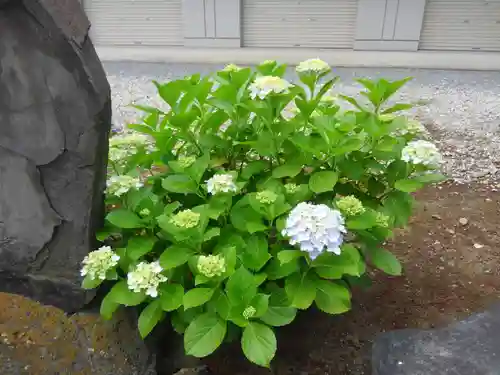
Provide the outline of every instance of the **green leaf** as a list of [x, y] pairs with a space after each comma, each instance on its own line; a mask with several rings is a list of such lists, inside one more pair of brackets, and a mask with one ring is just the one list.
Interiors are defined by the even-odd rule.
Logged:
[[289, 263], [295, 259], [299, 258], [303, 256], [303, 253], [299, 250], [282, 250], [284, 251], [280, 251], [277, 255], [277, 257], [281, 264]]
[[250, 179], [252, 176], [257, 174], [265, 170], [269, 167], [269, 163], [262, 161], [258, 160], [260, 161], [253, 161], [249, 163], [244, 167], [242, 172], [240, 177], [246, 180]]
[[210, 302], [209, 302], [214, 309], [221, 318], [225, 320], [228, 320], [230, 315], [230, 304], [229, 300], [227, 296], [223, 291], [219, 290], [217, 290], [214, 295], [214, 296]]
[[252, 322], [244, 329], [241, 341], [242, 348], [245, 355], [251, 362], [263, 367], [269, 367], [271, 361], [274, 357], [277, 349], [277, 341], [273, 330], [266, 325], [254, 322]]
[[161, 306], [163, 310], [168, 312], [173, 311], [179, 308], [183, 304], [184, 290], [183, 286], [178, 284], [165, 284], [160, 287], [160, 295], [159, 299], [161, 302]]
[[392, 253], [387, 250], [380, 248], [372, 248], [369, 252], [372, 263], [378, 268], [390, 275], [395, 276], [400, 276], [402, 273], [402, 268], [401, 264], [398, 260]]
[[243, 264], [249, 269], [255, 271], [259, 271], [267, 262], [271, 257], [268, 251], [268, 244], [267, 239], [264, 235], [254, 234], [247, 241], [247, 245], [245, 248], [242, 258]]
[[193, 255], [193, 251], [189, 248], [178, 245], [172, 245], [163, 252], [159, 259], [160, 264], [162, 268], [166, 270], [174, 268], [182, 265], [186, 263], [190, 258]]
[[185, 175], [171, 175], [162, 180], [162, 187], [169, 192], [186, 194], [189, 193], [197, 193], [197, 183], [190, 178], [189, 176]]
[[135, 261], [148, 253], [152, 250], [157, 238], [153, 237], [133, 237], [128, 240], [126, 251], [127, 255], [131, 260]]
[[138, 327], [140, 335], [143, 340], [164, 317], [166, 315], [162, 309], [160, 300], [155, 300], [149, 304], [141, 313], [138, 320]]
[[325, 280], [316, 280], [316, 287], [317, 289], [315, 301], [318, 308], [327, 313], [332, 314], [340, 314], [350, 310], [351, 306], [349, 289], [339, 284]]
[[111, 224], [116, 227], [120, 228], [129, 229], [140, 228], [144, 226], [139, 216], [136, 215], [136, 214], [125, 209], [118, 209], [112, 211], [106, 216], [106, 220]]
[[294, 177], [300, 173], [302, 169], [302, 165], [298, 164], [284, 164], [274, 169], [272, 175], [274, 178], [293, 177]]
[[256, 312], [253, 318], [258, 318], [262, 316], [267, 312], [269, 304], [269, 300], [270, 296], [265, 294], [257, 294], [253, 299], [250, 304], [250, 306], [253, 306], [256, 310]]
[[340, 255], [328, 252], [326, 252], [320, 255], [312, 262], [311, 266], [320, 277], [327, 279], [340, 279], [345, 275], [359, 276], [362, 270], [359, 264], [364, 264], [364, 263], [357, 248], [350, 244], [342, 244]]
[[338, 173], [331, 171], [321, 171], [313, 174], [309, 181], [309, 186], [312, 191], [317, 194], [333, 190], [334, 187], [338, 180]]
[[374, 227], [376, 224], [376, 216], [373, 212], [369, 210], [358, 216], [348, 219], [346, 223], [347, 228], [353, 230], [359, 230], [368, 229]]
[[103, 299], [101, 303], [100, 310], [100, 314], [105, 320], [109, 320], [111, 319], [114, 312], [119, 308], [120, 304], [114, 301], [111, 295], [110, 294], [112, 293], [108, 293]]
[[398, 190], [408, 193], [414, 192], [420, 189], [425, 185], [421, 182], [413, 179], [402, 179], [397, 181], [396, 180], [394, 187]]
[[267, 226], [263, 224], [261, 215], [251, 208], [251, 207], [237, 204], [232, 208], [230, 215], [231, 222], [235, 228], [243, 232], [254, 233], [267, 230]]
[[285, 281], [285, 289], [293, 307], [304, 310], [310, 307], [314, 300], [316, 296], [316, 290], [315, 279], [311, 277], [309, 273], [299, 274], [301, 273], [295, 273], [287, 277]]
[[391, 215], [393, 217], [395, 226], [404, 226], [407, 222], [412, 213], [413, 204], [414, 200], [409, 194], [398, 191], [395, 191], [388, 194], [385, 198], [383, 202], [384, 208], [387, 214]]
[[414, 181], [415, 180], [422, 183], [435, 183], [444, 181], [448, 178], [442, 174], [438, 173], [427, 173], [422, 175], [414, 177]]
[[82, 282], [82, 288], [88, 290], [94, 289], [101, 285], [104, 280], [98, 279], [100, 278], [93, 279], [88, 275], [86, 275]]
[[299, 271], [300, 267], [299, 259], [297, 258], [289, 262], [282, 264], [277, 258], [273, 258], [265, 269], [269, 280], [275, 280], [283, 278], [288, 276], [295, 272]]
[[226, 322], [219, 317], [214, 313], [206, 313], [199, 316], [190, 323], [185, 332], [184, 337], [184, 345], [186, 354], [199, 358], [205, 357], [213, 353], [222, 343], [226, 334], [227, 327]]
[[231, 304], [237, 305], [238, 304], [244, 304], [248, 305], [257, 293], [257, 286], [253, 274], [248, 271], [247, 269], [242, 266], [234, 272], [228, 280], [226, 284], [226, 292]]
[[406, 103], [398, 103], [382, 111], [382, 114], [390, 114], [392, 113], [401, 111], [408, 110], [414, 107], [414, 105]]
[[128, 306], [136, 306], [143, 302], [146, 298], [146, 295], [143, 293], [137, 293], [132, 291], [128, 288], [127, 281], [123, 280], [113, 286], [113, 287], [109, 293], [110, 299], [117, 303]]
[[190, 290], [184, 295], [183, 300], [184, 309], [187, 310], [187, 309], [203, 305], [211, 299], [214, 293], [214, 289], [210, 288], [196, 288]]
[[208, 153], [203, 156], [199, 158], [194, 162], [192, 166], [189, 167], [187, 171], [196, 184], [198, 184], [200, 181], [204, 173], [208, 167], [210, 163], [210, 156]]
[[206, 232], [205, 232], [203, 240], [205, 242], [209, 241], [214, 238], [220, 235], [220, 228], [217, 228], [213, 227], [215, 228], [211, 228]]
[[278, 288], [273, 290], [269, 300], [269, 304], [268, 308], [266, 312], [260, 319], [265, 323], [272, 326], [278, 327], [287, 325], [291, 323], [295, 318], [298, 310], [290, 306], [290, 302], [284, 289]]

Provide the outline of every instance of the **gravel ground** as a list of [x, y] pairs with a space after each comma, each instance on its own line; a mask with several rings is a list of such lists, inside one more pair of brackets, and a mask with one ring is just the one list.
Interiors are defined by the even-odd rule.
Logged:
[[[334, 90], [353, 95], [359, 90], [359, 85], [352, 81], [357, 77], [383, 77], [389, 79], [398, 79], [409, 76], [415, 77], [401, 92], [401, 98], [412, 101], [423, 99], [430, 103], [414, 110], [414, 114], [425, 124], [443, 153], [446, 161], [444, 168], [446, 173], [460, 183], [479, 181], [496, 189], [500, 187], [500, 72], [445, 71], [427, 70], [393, 69], [339, 68], [334, 71], [340, 78], [340, 82]], [[134, 121], [137, 117], [136, 110], [127, 106], [133, 101], [161, 106], [151, 80], [165, 81], [198, 72], [209, 73], [222, 67], [213, 65], [159, 64], [119, 62], [104, 64], [111, 85], [113, 101], [113, 123], [118, 126]], [[294, 75], [291, 71], [288, 78], [293, 79]]]

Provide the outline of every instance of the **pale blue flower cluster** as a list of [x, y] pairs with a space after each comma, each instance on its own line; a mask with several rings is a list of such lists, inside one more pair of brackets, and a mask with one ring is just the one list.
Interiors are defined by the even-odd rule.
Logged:
[[343, 242], [344, 234], [346, 231], [344, 224], [344, 219], [340, 212], [322, 204], [317, 205], [309, 203], [302, 202], [295, 207], [290, 213], [287, 219], [285, 228], [281, 234], [290, 238], [289, 242], [293, 245], [298, 244], [301, 250], [308, 252], [311, 259], [314, 259], [324, 251], [340, 254], [340, 247]]

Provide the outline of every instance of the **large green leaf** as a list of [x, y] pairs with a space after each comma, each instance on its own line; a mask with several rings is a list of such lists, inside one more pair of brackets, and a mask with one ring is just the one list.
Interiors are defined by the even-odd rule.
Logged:
[[338, 174], [333, 171], [321, 171], [313, 174], [309, 181], [309, 186], [312, 191], [317, 194], [329, 191], [332, 191], [338, 180]]
[[245, 248], [242, 258], [243, 264], [248, 268], [254, 271], [259, 271], [267, 262], [271, 257], [268, 251], [268, 245], [267, 238], [263, 235], [255, 234], [247, 239], [247, 245]]
[[162, 182], [162, 187], [166, 190], [170, 192], [177, 193], [196, 193], [197, 189], [197, 185], [195, 181], [190, 178], [189, 176], [185, 175], [177, 174], [179, 175], [171, 175], [166, 177]]
[[346, 312], [351, 308], [350, 293], [347, 288], [340, 284], [326, 280], [316, 280], [316, 287], [317, 289], [315, 301], [318, 308], [327, 313], [332, 314], [340, 314]]
[[298, 164], [295, 164], [287, 163], [278, 167], [273, 170], [272, 175], [274, 178], [293, 177], [294, 177], [300, 173], [302, 169], [302, 165]]
[[156, 237], [133, 237], [128, 240], [126, 251], [127, 255], [131, 260], [135, 261], [137, 260], [151, 251], [157, 239]]
[[111, 211], [106, 217], [106, 220], [115, 227], [127, 229], [140, 228], [144, 225], [143, 224], [139, 216], [136, 215], [136, 214], [125, 209], [119, 209]]
[[190, 290], [184, 295], [183, 300], [184, 309], [188, 310], [187, 309], [195, 307], [200, 306], [208, 302], [212, 297], [214, 293], [214, 289], [210, 288], [196, 288]]
[[326, 252], [317, 257], [311, 264], [315, 271], [320, 277], [328, 279], [340, 279], [345, 275], [359, 276], [365, 270], [359, 265], [364, 265], [364, 261], [361, 259], [360, 254], [357, 248], [350, 244], [344, 244], [341, 248], [341, 253], [338, 255], [330, 252]]
[[372, 248], [369, 252], [372, 263], [378, 268], [390, 275], [396, 276], [400, 276], [402, 273], [402, 268], [401, 264], [398, 260], [392, 253], [387, 250], [380, 248]]
[[282, 264], [277, 258], [273, 258], [266, 267], [265, 270], [268, 276], [268, 280], [275, 280], [284, 278], [300, 270], [300, 266], [299, 260], [300, 259], [296, 258], [288, 262]]
[[141, 313], [138, 320], [138, 326], [139, 332], [142, 338], [148, 336], [155, 326], [164, 318], [165, 314], [162, 309], [160, 300], [155, 300], [149, 304]]
[[249, 304], [252, 299], [254, 298], [257, 293], [257, 286], [253, 274], [248, 271], [245, 267], [241, 266], [231, 276], [228, 280], [226, 284], [226, 292], [229, 299], [231, 303], [236, 305], [239, 304]]
[[277, 257], [281, 264], [289, 263], [290, 262], [294, 260], [303, 256], [304, 254], [302, 251], [298, 250], [281, 250], [277, 255]]
[[109, 320], [111, 319], [114, 312], [119, 308], [120, 304], [114, 301], [112, 296], [109, 292], [103, 299], [101, 303], [100, 310], [100, 314], [105, 320]]
[[213, 353], [222, 343], [226, 334], [227, 327], [226, 322], [219, 317], [214, 313], [206, 313], [199, 316], [192, 321], [187, 328], [184, 335], [184, 345], [186, 354], [199, 358], [205, 357]]
[[244, 329], [241, 341], [242, 348], [245, 355], [251, 362], [263, 367], [269, 367], [271, 361], [274, 357], [277, 349], [277, 341], [273, 330], [266, 325], [254, 322], [252, 322]]
[[110, 299], [117, 303], [128, 306], [136, 306], [143, 302], [146, 298], [146, 295], [143, 293], [137, 293], [132, 291], [128, 288], [127, 281], [123, 280], [113, 286], [113, 287], [109, 293]]
[[165, 284], [160, 287], [160, 296], [161, 306], [163, 310], [168, 312], [173, 311], [179, 308], [183, 304], [184, 290], [183, 286], [178, 284]]
[[299, 273], [295, 273], [287, 277], [285, 281], [285, 289], [288, 296], [293, 307], [304, 310], [310, 307], [314, 300], [316, 296], [316, 290], [315, 279], [308, 273], [301, 274]]
[[278, 288], [273, 290], [269, 300], [269, 304], [266, 313], [262, 316], [260, 318], [263, 322], [269, 325], [278, 327], [288, 325], [295, 319], [297, 311], [295, 308], [291, 307], [287, 296], [285, 290]]
[[162, 268], [166, 270], [174, 268], [184, 264], [194, 255], [193, 250], [183, 246], [177, 245], [172, 245], [163, 252], [159, 259], [160, 264]]
[[402, 180], [397, 180], [394, 185], [394, 187], [398, 190], [408, 193], [414, 192], [421, 189], [423, 186], [424, 188], [424, 183], [416, 180], [414, 179], [400, 179]]

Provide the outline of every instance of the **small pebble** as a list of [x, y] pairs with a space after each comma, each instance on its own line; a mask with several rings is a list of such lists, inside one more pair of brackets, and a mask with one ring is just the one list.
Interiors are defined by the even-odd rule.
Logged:
[[474, 248], [479, 249], [483, 248], [484, 246], [484, 245], [477, 243], [475, 243], [474, 246]]
[[437, 220], [442, 220], [442, 217], [440, 215], [434, 214], [433, 213], [432, 218], [433, 218]]
[[464, 226], [468, 224], [468, 222], [469, 222], [467, 218], [460, 218], [459, 221], [460, 225]]

